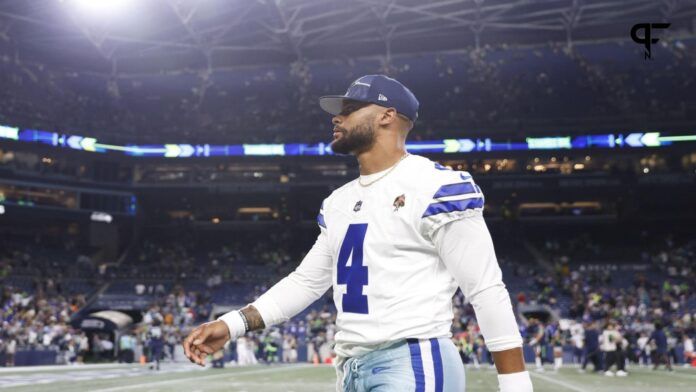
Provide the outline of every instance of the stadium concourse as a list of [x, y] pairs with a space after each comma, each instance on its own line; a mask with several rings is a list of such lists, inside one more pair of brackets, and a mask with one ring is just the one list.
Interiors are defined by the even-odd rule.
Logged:
[[[207, 357], [203, 369], [188, 362], [181, 343], [195, 327], [254, 301], [299, 265], [320, 234], [322, 202], [335, 190], [361, 175], [355, 159], [331, 151], [332, 117], [317, 104], [320, 96], [341, 93], [361, 75], [386, 74], [409, 86], [421, 104], [406, 146], [410, 154], [426, 156], [435, 169], [469, 173], [486, 198], [483, 210], [523, 342], [523, 355], [536, 391], [683, 391], [696, 385], [696, 53], [696, 2], [689, 0], [508, 1], [504, 0], [325, 0], [155, 0], [148, 2], [121, 0], [11, 0], [0, 2], [0, 389], [23, 391], [155, 391], [159, 390], [322, 391], [335, 389], [337, 313], [332, 290], [290, 320], [262, 331], [249, 332]], [[500, 382], [470, 299], [458, 290], [453, 297], [452, 342], [466, 370], [466, 391], [495, 391]], [[670, 22], [669, 28], [653, 28], [651, 46], [629, 35], [635, 24]], [[400, 199], [411, 208], [411, 194]]]

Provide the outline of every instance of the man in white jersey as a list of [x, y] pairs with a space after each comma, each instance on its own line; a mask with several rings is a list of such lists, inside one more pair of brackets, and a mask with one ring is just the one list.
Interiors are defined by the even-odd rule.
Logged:
[[229, 339], [288, 320], [319, 298], [332, 286], [337, 309], [336, 362], [338, 391], [463, 391], [465, 387], [463, 365], [451, 340], [452, 298], [458, 286], [474, 307], [482, 333], [496, 363], [500, 388], [502, 392], [532, 391], [532, 385], [522, 357], [522, 342], [488, 230], [482, 216], [484, 201], [482, 192], [468, 173], [453, 171], [423, 157], [407, 154], [405, 147], [406, 137], [416, 121], [419, 103], [411, 91], [394, 79], [381, 75], [366, 75], [353, 82], [345, 95], [321, 97], [319, 106], [334, 115], [333, 152], [357, 156], [361, 176], [340, 188], [323, 201], [317, 220], [320, 232], [315, 244], [295, 271], [279, 282], [253, 303], [238, 311], [229, 312], [216, 321], [204, 324], [193, 330], [184, 342], [184, 350], [191, 361], [202, 365], [207, 354], [214, 352]]

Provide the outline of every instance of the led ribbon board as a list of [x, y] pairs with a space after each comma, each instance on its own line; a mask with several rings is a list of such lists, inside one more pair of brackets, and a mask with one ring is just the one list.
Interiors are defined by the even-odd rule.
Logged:
[[[302, 143], [276, 144], [249, 144], [227, 145], [195, 144], [129, 145], [124, 146], [100, 143], [94, 138], [28, 129], [22, 129], [0, 125], [0, 139], [38, 143], [84, 151], [103, 153], [111, 151], [135, 157], [154, 157], [177, 158], [242, 156], [309, 156], [334, 155], [329, 143], [306, 144]], [[480, 139], [450, 139], [408, 142], [406, 146], [409, 151], [415, 153], [460, 153], [503, 151], [562, 150], [596, 148], [618, 149], [623, 148], [666, 147], [675, 143], [696, 142], [696, 135], [662, 135], [658, 132], [634, 132], [626, 134], [603, 134], [575, 136], [527, 138], [523, 141], [501, 141], [488, 138]]]

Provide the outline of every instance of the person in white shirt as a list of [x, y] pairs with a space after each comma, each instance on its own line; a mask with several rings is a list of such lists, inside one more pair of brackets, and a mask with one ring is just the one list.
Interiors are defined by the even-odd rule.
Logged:
[[194, 329], [183, 343], [190, 361], [201, 364], [206, 355], [229, 339], [288, 320], [319, 298], [332, 286], [338, 312], [335, 339], [337, 391], [367, 391], [378, 385], [382, 391], [461, 391], [465, 390], [464, 369], [455, 346], [451, 341], [452, 297], [459, 286], [474, 308], [486, 345], [493, 354], [501, 392], [532, 391], [531, 379], [526, 371], [522, 354], [522, 342], [508, 292], [504, 285], [489, 232], [483, 218], [484, 195], [469, 173], [450, 170], [426, 158], [409, 154], [405, 147], [406, 138], [416, 120], [419, 104], [413, 93], [396, 80], [382, 75], [366, 75], [354, 81], [345, 95], [321, 97], [319, 106], [333, 115], [334, 137], [331, 147], [335, 153], [355, 155], [360, 165], [360, 177], [333, 192], [322, 204], [317, 220], [320, 232], [316, 242], [297, 269], [248, 306]]
[[582, 323], [575, 322], [571, 325], [570, 330], [571, 336], [571, 340], [573, 344], [574, 349], [573, 354], [573, 358], [576, 364], [582, 364], [582, 358], [584, 346], [584, 329]]
[[5, 351], [5, 366], [10, 367], [14, 366], [15, 362], [15, 358], [17, 343], [16, 339], [14, 337], [10, 336], [6, 344]]
[[89, 350], [90, 346], [89, 340], [87, 336], [83, 331], [80, 336], [78, 338], [78, 351], [77, 362], [78, 364], [82, 364], [84, 363], [84, 359], [87, 354]]
[[646, 333], [642, 332], [637, 340], [637, 344], [639, 351], [639, 363], [641, 367], [649, 365], [649, 360], [651, 357], [651, 348], [648, 344], [649, 338]]
[[692, 362], [696, 358], [696, 354], [694, 351], [694, 343], [692, 338], [685, 332], [682, 337], [683, 346], [684, 362], [684, 367], [690, 367]]
[[293, 363], [297, 361], [297, 344], [296, 340], [294, 336], [290, 334], [285, 334], [283, 341], [282, 348], [282, 362], [287, 363]]
[[251, 340], [244, 336], [240, 336], [237, 340], [237, 361], [238, 365], [242, 366], [253, 365], [259, 363], [254, 353], [254, 346]]
[[622, 336], [616, 328], [616, 324], [612, 321], [609, 321], [600, 338], [600, 347], [604, 354], [605, 359], [604, 374], [607, 376], [613, 376], [615, 375], [611, 368], [615, 363], [618, 369], [616, 375], [619, 376], [626, 376], [627, 374], [623, 369], [623, 365], [619, 362], [623, 360], [619, 354], [619, 349], [618, 345], [622, 344], [623, 338]]

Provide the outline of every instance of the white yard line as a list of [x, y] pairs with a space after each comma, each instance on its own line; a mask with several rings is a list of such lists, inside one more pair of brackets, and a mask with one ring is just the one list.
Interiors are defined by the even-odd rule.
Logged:
[[311, 365], [305, 365], [303, 366], [290, 366], [279, 368], [275, 367], [271, 368], [228, 373], [194, 377], [180, 378], [173, 380], [167, 380], [163, 381], [142, 383], [131, 385], [124, 385], [116, 387], [103, 389], [94, 390], [91, 392], [113, 392], [131, 389], [136, 389], [170, 384], [189, 381], [204, 380], [231, 377], [239, 375], [245, 375], [269, 373], [314, 367]]
[[111, 363], [107, 364], [96, 364], [74, 365], [56, 365], [34, 366], [6, 367], [0, 367], [0, 373], [29, 372], [45, 371], [64, 370], [88, 370], [92, 369], [115, 368], [124, 368], [137, 366], [139, 364], [124, 364]]
[[670, 377], [674, 377], [678, 378], [692, 381], [696, 381], [696, 374], [692, 375], [684, 374], [682, 374], [675, 372], [668, 373], [663, 371], [662, 370], [661, 374]]
[[589, 392], [589, 391], [568, 383], [558, 380], [552, 378], [530, 370], [529, 374], [534, 377], [537, 377], [547, 382], [555, 384], [574, 391], [579, 392]]

